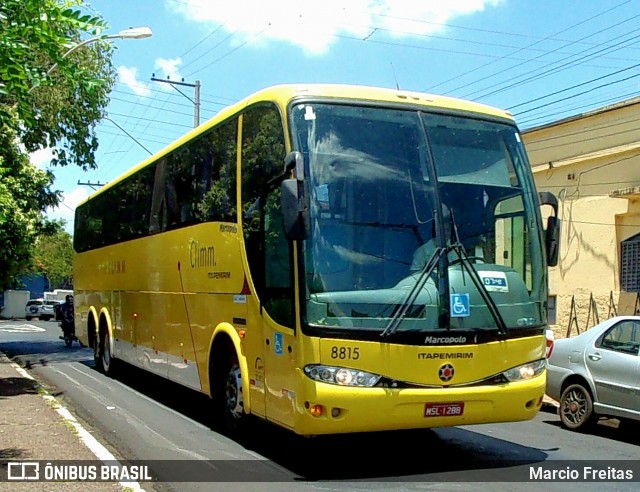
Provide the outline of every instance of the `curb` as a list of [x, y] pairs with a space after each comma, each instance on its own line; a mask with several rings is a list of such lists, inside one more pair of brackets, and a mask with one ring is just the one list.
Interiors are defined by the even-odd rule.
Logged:
[[[120, 463], [111, 452], [98, 441], [92, 434], [88, 432], [72, 414], [32, 376], [24, 369], [8, 357], [5, 353], [0, 352], [0, 358], [5, 358], [10, 361], [10, 366], [14, 368], [22, 377], [35, 382], [39, 393], [49, 406], [55, 410], [62, 418], [65, 423], [73, 428], [73, 432], [77, 434], [81, 443], [85, 445], [100, 461], [120, 465]], [[128, 491], [139, 492], [145, 492], [138, 482], [118, 482], [119, 485]]]

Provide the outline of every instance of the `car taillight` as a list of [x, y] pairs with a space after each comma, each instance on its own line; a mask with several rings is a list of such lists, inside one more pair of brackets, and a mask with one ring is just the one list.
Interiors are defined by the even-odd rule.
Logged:
[[555, 336], [553, 331], [547, 328], [546, 333], [546, 358], [548, 359], [553, 351]]

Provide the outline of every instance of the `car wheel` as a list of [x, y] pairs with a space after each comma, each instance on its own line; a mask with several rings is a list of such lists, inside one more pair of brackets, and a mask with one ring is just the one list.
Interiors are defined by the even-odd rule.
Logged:
[[30, 316], [26, 316], [26, 320], [29, 321], [33, 320], [32, 319], [32, 317]]
[[559, 413], [562, 425], [569, 430], [585, 430], [594, 423], [593, 404], [593, 400], [589, 390], [585, 388], [582, 384], [577, 383], [569, 386], [564, 390], [560, 398]]

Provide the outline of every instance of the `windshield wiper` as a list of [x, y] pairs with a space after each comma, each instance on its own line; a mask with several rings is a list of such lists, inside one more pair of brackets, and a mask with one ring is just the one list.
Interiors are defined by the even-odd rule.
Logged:
[[504, 335], [508, 334], [508, 328], [494, 300], [490, 295], [468, 256], [459, 238], [457, 228], [453, 214], [453, 211], [451, 211], [452, 234], [455, 241], [447, 250], [455, 252], [459, 259], [463, 269], [466, 270], [474, 285], [480, 294], [486, 305], [496, 324], [499, 334]]
[[395, 333], [410, 307], [412, 306], [429, 278], [433, 272], [441, 257], [447, 249], [442, 247], [437, 247], [430, 257], [420, 273], [414, 285], [394, 314], [384, 331], [381, 333], [381, 337], [385, 338]]

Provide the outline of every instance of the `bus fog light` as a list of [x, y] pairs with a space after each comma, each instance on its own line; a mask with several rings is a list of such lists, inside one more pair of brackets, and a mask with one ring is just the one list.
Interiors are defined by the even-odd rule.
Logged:
[[315, 417], [319, 417], [323, 414], [324, 410], [322, 405], [314, 404], [310, 406], [309, 411], [311, 415]]
[[304, 367], [304, 371], [307, 376], [313, 380], [328, 383], [345, 386], [360, 387], [373, 387], [380, 381], [381, 376], [363, 371], [346, 368], [313, 364]]

